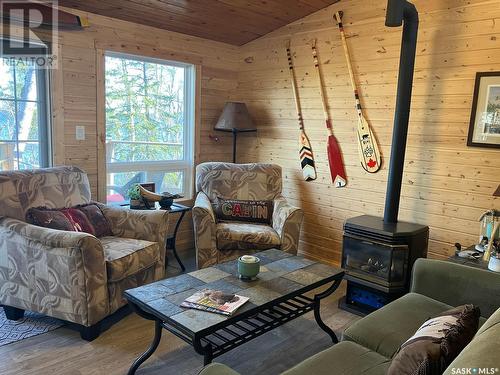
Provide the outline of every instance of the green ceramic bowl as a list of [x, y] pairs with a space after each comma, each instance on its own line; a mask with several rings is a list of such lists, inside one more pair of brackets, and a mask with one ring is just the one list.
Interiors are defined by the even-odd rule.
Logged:
[[260, 271], [260, 259], [257, 257], [249, 255], [245, 255], [238, 258], [238, 273], [241, 279], [251, 280], [257, 276]]

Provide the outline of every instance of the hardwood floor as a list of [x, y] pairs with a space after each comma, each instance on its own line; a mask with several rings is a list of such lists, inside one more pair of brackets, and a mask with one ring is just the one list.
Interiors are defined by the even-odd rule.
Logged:
[[[133, 360], [148, 347], [153, 335], [153, 324], [133, 314], [129, 314], [103, 332], [99, 338], [90, 343], [81, 340], [78, 333], [69, 327], [63, 327], [54, 331], [8, 345], [0, 347], [0, 375], [120, 375], [125, 374]], [[214, 361], [226, 364], [242, 374], [255, 374], [264, 375], [278, 374], [314, 354], [330, 346], [331, 342], [327, 334], [318, 327], [311, 312], [304, 316], [249, 342], [219, 357]], [[202, 367], [202, 359], [191, 347], [175, 336], [164, 330], [161, 344], [155, 353], [138, 371], [138, 375], [197, 374]], [[322, 318], [338, 335], [358, 317], [338, 309], [337, 302], [346, 290], [342, 285], [337, 292], [322, 302]], [[181, 256], [188, 270], [194, 269], [194, 257], [190, 254], [182, 253]], [[169, 276], [179, 273], [175, 260], [171, 261], [167, 272]], [[115, 320], [127, 313], [122, 311], [110, 320]]]

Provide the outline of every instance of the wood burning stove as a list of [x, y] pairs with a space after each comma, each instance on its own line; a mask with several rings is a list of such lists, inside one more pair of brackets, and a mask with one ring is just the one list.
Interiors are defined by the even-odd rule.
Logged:
[[398, 221], [398, 215], [410, 110], [413, 77], [418, 29], [418, 13], [414, 5], [404, 0], [388, 0], [386, 26], [395, 27], [403, 25], [403, 31], [393, 134], [384, 218], [365, 215], [348, 219], [344, 226], [342, 265], [346, 272], [347, 286], [346, 296], [340, 301], [340, 307], [363, 315], [383, 306], [407, 292], [409, 288], [411, 270], [415, 260], [420, 257], [426, 257], [428, 242], [428, 227], [423, 225]]
[[383, 306], [407, 292], [409, 288], [411, 269], [416, 259], [427, 255], [428, 233], [428, 227], [423, 225], [403, 222], [387, 223], [381, 218], [367, 215], [350, 218], [345, 223], [344, 228], [342, 266], [346, 271], [347, 289], [346, 296], [341, 300], [340, 307], [361, 314], [365, 314]]

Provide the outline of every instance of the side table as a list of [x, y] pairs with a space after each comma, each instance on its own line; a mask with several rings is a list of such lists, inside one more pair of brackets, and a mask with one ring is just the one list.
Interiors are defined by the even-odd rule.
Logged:
[[171, 207], [168, 211], [171, 213], [180, 213], [175, 226], [173, 234], [168, 236], [166, 240], [166, 250], [171, 248], [176, 259], [183, 273], [186, 269], [181, 260], [177, 252], [176, 245], [176, 239], [179, 227], [186, 213], [191, 210], [191, 207], [187, 206], [177, 203], [173, 203]]
[[[168, 236], [166, 240], [166, 251], [171, 248], [175, 257], [181, 269], [183, 273], [186, 269], [181, 260], [177, 252], [176, 245], [176, 239], [179, 227], [186, 213], [192, 209], [191, 207], [187, 206], [177, 203], [173, 203], [169, 210], [168, 208], [169, 213], [180, 213], [175, 226], [173, 234]], [[161, 209], [159, 205], [155, 203], [155, 209]], [[128, 203], [126, 204], [120, 204], [120, 206], [130, 206]]]

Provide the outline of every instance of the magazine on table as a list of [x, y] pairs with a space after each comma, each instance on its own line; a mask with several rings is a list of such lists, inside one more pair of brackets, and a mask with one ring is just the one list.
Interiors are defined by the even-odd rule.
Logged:
[[181, 305], [181, 307], [196, 309], [220, 314], [230, 316], [240, 307], [247, 302], [250, 298], [233, 294], [225, 293], [221, 291], [208, 289], [204, 289], [187, 298]]

